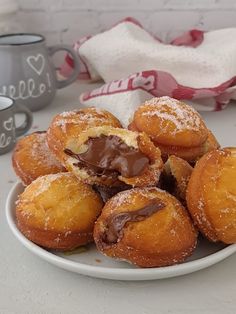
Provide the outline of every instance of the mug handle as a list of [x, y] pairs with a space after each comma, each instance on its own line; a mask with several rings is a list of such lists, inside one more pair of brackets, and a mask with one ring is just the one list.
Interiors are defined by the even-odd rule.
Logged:
[[21, 113], [23, 113], [25, 116], [25, 120], [22, 125], [18, 127], [15, 129], [16, 135], [17, 137], [22, 135], [29, 130], [32, 124], [33, 120], [33, 116], [30, 110], [25, 107], [21, 105], [17, 104], [17, 105], [14, 109], [14, 114]]
[[63, 45], [59, 44], [54, 46], [48, 47], [50, 57], [58, 51], [62, 51], [60, 50], [67, 51], [72, 56], [74, 65], [74, 68], [69, 78], [59, 81], [60, 80], [56, 80], [56, 84], [58, 89], [64, 88], [65, 87], [76, 81], [77, 78], [79, 73], [79, 61], [78, 57], [75, 52], [71, 47], [67, 45]]

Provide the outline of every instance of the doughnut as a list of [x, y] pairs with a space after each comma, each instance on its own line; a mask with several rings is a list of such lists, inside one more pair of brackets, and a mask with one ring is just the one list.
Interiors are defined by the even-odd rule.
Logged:
[[207, 129], [200, 115], [190, 106], [182, 102], [172, 98], [166, 96], [158, 98], [153, 98], [147, 101], [135, 111], [133, 122], [138, 130], [146, 132], [155, 142], [163, 145], [183, 147], [196, 147], [204, 143], [207, 138]]
[[144, 132], [147, 134], [160, 149], [164, 158], [168, 158], [169, 155], [175, 155], [189, 161], [195, 160], [199, 155], [203, 154], [203, 147], [202, 147], [207, 140], [208, 136], [208, 131], [200, 115], [190, 106], [178, 100], [165, 96], [166, 97], [154, 98], [147, 101], [136, 110], [134, 114], [133, 119], [128, 127], [130, 130]]
[[206, 140], [201, 146], [188, 148], [184, 147], [173, 146], [169, 146], [158, 144], [157, 145], [154, 140], [155, 145], [156, 144], [162, 152], [162, 156], [164, 160], [168, 159], [168, 156], [173, 155], [178, 156], [183, 159], [191, 163], [194, 163], [202, 156], [209, 151], [219, 148], [220, 146], [212, 132], [208, 129], [208, 135]]
[[204, 235], [210, 240], [214, 242], [220, 241], [227, 244], [236, 243], [236, 147], [214, 150], [204, 155], [197, 163], [193, 171], [188, 184], [186, 198], [189, 211], [191, 214], [194, 222], [202, 233]]
[[16, 174], [21, 180], [24, 185], [27, 185], [40, 176], [50, 174], [66, 171], [64, 167], [59, 163], [55, 157], [51, 152], [48, 147], [46, 139], [46, 131], [38, 131], [24, 137], [19, 140], [16, 145], [12, 155], [12, 162], [13, 168]]
[[114, 127], [122, 127], [120, 121], [116, 117], [106, 110], [98, 109], [94, 107], [84, 108], [83, 109], [64, 112], [55, 116], [52, 121], [48, 129], [47, 134], [47, 139], [49, 147], [58, 159], [58, 160], [64, 164], [64, 160], [68, 156], [64, 154], [64, 150], [66, 146], [67, 139], [72, 137], [77, 138], [80, 133], [90, 127], [107, 125]]
[[193, 169], [190, 164], [186, 161], [174, 155], [170, 155], [168, 159], [164, 166], [164, 170], [162, 176], [162, 188], [163, 188], [173, 195], [178, 199], [185, 204], [186, 196], [186, 191], [189, 180]]
[[168, 193], [155, 187], [135, 188], [118, 193], [106, 203], [94, 227], [94, 240], [99, 251], [105, 255], [111, 257], [129, 262], [140, 267], [156, 267], [172, 265], [182, 262], [191, 255], [196, 246], [197, 240], [197, 233], [186, 210], [176, 198]]
[[208, 152], [220, 148], [220, 145], [217, 140], [213, 133], [208, 129], [208, 135], [207, 139], [203, 145], [202, 146], [202, 151], [200, 155], [200, 157], [201, 157]]
[[48, 249], [62, 250], [71, 250], [79, 246], [84, 245], [93, 241], [93, 232], [94, 224], [102, 209], [103, 203], [99, 195], [88, 185], [80, 181], [72, 173], [60, 173], [56, 174], [51, 174], [39, 177], [29, 185], [19, 197], [16, 206], [16, 216], [18, 228], [28, 239], [37, 244]]
[[170, 155], [174, 155], [189, 162], [190, 163], [195, 163], [197, 159], [203, 155], [204, 154], [203, 149], [203, 145], [198, 147], [185, 148], [185, 147], [172, 146], [160, 145], [158, 142], [158, 144], [154, 141], [153, 141], [156, 146], [161, 150], [163, 160], [166, 161]]
[[157, 184], [163, 165], [160, 150], [156, 147], [145, 133], [134, 132], [124, 129], [105, 126], [101, 126], [88, 129], [80, 134], [77, 138], [70, 138], [64, 151], [68, 156], [65, 165], [67, 169], [75, 174], [79, 178], [85, 182], [93, 185], [94, 184], [101, 186], [117, 186], [126, 184], [133, 186], [152, 186]]

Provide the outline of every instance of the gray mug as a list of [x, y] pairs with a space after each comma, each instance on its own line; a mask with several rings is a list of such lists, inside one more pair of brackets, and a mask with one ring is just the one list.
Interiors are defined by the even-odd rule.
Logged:
[[[50, 47], [46, 46], [44, 37], [37, 34], [8, 34], [0, 36], [0, 95], [5, 95], [17, 101], [16, 102], [24, 105], [32, 111], [38, 110], [50, 104], [55, 96], [56, 90], [64, 87], [72, 83], [77, 79], [79, 71], [79, 64], [78, 57], [74, 51], [69, 46], [63, 45], [58, 45]], [[50, 57], [55, 53], [61, 50], [67, 51], [72, 56], [74, 65], [74, 69], [70, 77], [64, 80], [58, 80], [56, 76], [56, 70]]]
[[[0, 155], [4, 154], [10, 151], [14, 146], [16, 141], [16, 137], [20, 136], [29, 130], [32, 124], [32, 113], [25, 107], [20, 105], [16, 105], [15, 101], [12, 99], [4, 96], [0, 96]], [[25, 120], [21, 126], [17, 127], [15, 125], [15, 114], [22, 113], [25, 115]]]

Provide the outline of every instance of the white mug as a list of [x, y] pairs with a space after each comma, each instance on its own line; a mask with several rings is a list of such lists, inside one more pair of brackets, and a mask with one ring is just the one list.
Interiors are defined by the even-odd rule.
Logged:
[[[16, 137], [20, 136], [29, 130], [32, 124], [32, 113], [25, 107], [20, 105], [16, 105], [15, 101], [12, 99], [4, 96], [0, 96], [0, 155], [4, 154], [10, 151], [14, 146], [16, 141]], [[15, 126], [15, 115], [18, 113], [22, 113], [25, 115], [25, 119], [22, 125], [18, 127]]]

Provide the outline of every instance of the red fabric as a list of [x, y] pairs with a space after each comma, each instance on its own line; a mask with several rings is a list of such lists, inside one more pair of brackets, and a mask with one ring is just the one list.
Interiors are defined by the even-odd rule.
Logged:
[[171, 42], [172, 45], [181, 46], [187, 46], [196, 47], [200, 45], [204, 39], [204, 32], [199, 30], [194, 29], [185, 33], [181, 36], [175, 39]]
[[145, 91], [149, 93], [155, 97], [168, 96], [178, 99], [192, 100], [206, 97], [212, 97], [216, 99], [215, 106], [216, 111], [223, 109], [225, 103], [229, 101], [231, 97], [231, 93], [227, 93], [226, 89], [236, 83], [236, 77], [220, 85], [213, 88], [197, 88], [197, 89], [188, 87], [178, 84], [174, 78], [168, 73], [161, 71], [144, 71], [132, 75], [127, 78], [110, 82], [90, 92], [84, 93], [82, 96], [82, 101], [87, 101], [92, 98], [101, 96], [105, 95], [109, 95], [135, 90], [140, 89]]

